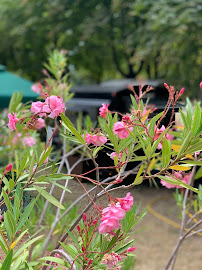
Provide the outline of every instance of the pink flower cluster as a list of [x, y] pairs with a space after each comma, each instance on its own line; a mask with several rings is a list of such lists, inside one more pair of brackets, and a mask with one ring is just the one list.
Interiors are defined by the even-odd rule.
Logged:
[[[114, 270], [114, 268], [121, 259], [121, 256], [113, 251], [112, 250], [111, 254], [106, 254], [104, 255], [102, 260], [102, 264], [107, 264], [107, 269], [111, 269], [113, 268]], [[117, 268], [116, 269], [119, 270], [121, 269], [121, 266], [117, 266], [119, 267]]]
[[88, 145], [90, 144], [94, 144], [95, 146], [99, 146], [103, 145], [107, 142], [107, 138], [102, 134], [95, 134], [95, 135], [87, 133], [85, 137], [85, 141]]
[[31, 147], [36, 144], [36, 140], [35, 137], [29, 136], [28, 136], [21, 138], [22, 137], [22, 133], [17, 133], [15, 137], [13, 137], [12, 143], [15, 145], [20, 142], [22, 142], [22, 143], [24, 147], [26, 146]]
[[[35, 102], [32, 103], [31, 111], [36, 114], [37, 114], [41, 117], [43, 116], [48, 117], [53, 119], [54, 118], [58, 116], [59, 116], [59, 114], [63, 112], [65, 107], [65, 103], [63, 102], [62, 98], [52, 95], [54, 96], [47, 97], [44, 103], [39, 101]], [[48, 114], [50, 115], [47, 115]]]
[[99, 108], [99, 113], [100, 117], [105, 118], [106, 118], [109, 111], [108, 108], [109, 105], [105, 104], [102, 104], [102, 107]]
[[98, 229], [101, 234], [109, 233], [110, 235], [114, 235], [113, 229], [114, 230], [116, 230], [120, 228], [119, 220], [123, 219], [126, 213], [126, 212], [130, 210], [133, 204], [133, 197], [129, 195], [131, 194], [129, 193], [128, 192], [126, 196], [127, 197], [118, 199], [119, 202], [115, 203], [117, 204], [112, 204], [108, 207], [102, 210], [102, 214], [101, 223]]
[[9, 121], [8, 126], [10, 129], [12, 131], [16, 129], [16, 125], [19, 120], [16, 116], [15, 112], [14, 114], [13, 112], [13, 116], [10, 112], [8, 115]]
[[26, 146], [31, 147], [36, 144], [36, 139], [34, 137], [28, 136], [29, 137], [22, 138], [22, 143], [24, 147]]
[[[189, 184], [190, 179], [191, 175], [191, 173], [187, 174], [185, 174], [181, 171], [176, 172], [175, 170], [173, 173], [173, 175], [174, 177], [180, 180], [186, 184]], [[183, 187], [179, 185], [175, 185], [170, 183], [168, 183], [163, 180], [161, 180], [161, 184], [167, 188], [183, 188]], [[166, 176], [172, 180], [176, 180], [170, 176]]]
[[118, 136], [118, 138], [123, 139], [128, 137], [130, 133], [129, 134], [129, 129], [132, 133], [133, 128], [128, 126], [128, 125], [121, 121], [119, 121], [115, 123], [113, 127], [113, 130], [114, 134]]

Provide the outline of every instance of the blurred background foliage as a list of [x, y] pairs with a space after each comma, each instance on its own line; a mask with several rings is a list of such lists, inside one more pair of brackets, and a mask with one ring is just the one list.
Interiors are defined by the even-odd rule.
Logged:
[[201, 80], [202, 46], [201, 32], [202, 20], [202, 5], [200, 0], [158, 0], [154, 1], [148, 0], [86, 0], [0, 0], [0, 34], [1, 38], [0, 47], [0, 63], [6, 65], [8, 69], [34, 81], [40, 79], [44, 61], [49, 50], [55, 48], [62, 48], [68, 50], [71, 75], [74, 83], [98, 83], [106, 79], [123, 78], [130, 78], [163, 79], [169, 84], [173, 84], [177, 87], [185, 86], [190, 96], [195, 97], [199, 96], [199, 84]]

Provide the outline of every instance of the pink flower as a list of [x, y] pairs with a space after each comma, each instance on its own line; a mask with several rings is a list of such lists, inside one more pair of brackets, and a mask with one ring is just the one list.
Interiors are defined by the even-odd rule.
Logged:
[[15, 112], [14, 114], [13, 112], [13, 116], [10, 112], [8, 115], [9, 121], [8, 126], [10, 129], [12, 131], [16, 129], [16, 125], [19, 120], [16, 116]]
[[100, 117], [104, 118], [107, 117], [108, 111], [109, 113], [108, 106], [110, 106], [106, 104], [102, 104], [102, 107], [99, 108], [99, 113]]
[[123, 138], [127, 138], [128, 137], [130, 133], [129, 134], [128, 128], [132, 133], [132, 127], [128, 127], [128, 126], [123, 123], [125, 122], [119, 121], [115, 123], [113, 127], [113, 130], [114, 134], [118, 136], [118, 138], [123, 139]]
[[109, 233], [109, 234], [114, 235], [114, 234], [113, 230], [117, 230], [118, 229], [120, 225], [118, 220], [116, 218], [110, 217], [108, 218], [103, 219], [103, 220], [100, 225], [98, 229], [101, 235], [102, 234]]
[[34, 137], [29, 136], [22, 139], [23, 146], [26, 146], [31, 147], [36, 144], [36, 141]]
[[[121, 256], [118, 254], [112, 251], [111, 254], [106, 254], [104, 255], [102, 260], [102, 264], [107, 264], [107, 269], [114, 269], [114, 268], [117, 264], [120, 259], [121, 261]], [[120, 269], [119, 267], [118, 269]]]
[[85, 142], [88, 144], [94, 144], [96, 146], [104, 145], [107, 141], [107, 138], [101, 134], [94, 135], [92, 134], [87, 133], [85, 137]]
[[202, 90], [202, 82], [200, 82], [200, 87]]
[[[190, 179], [191, 175], [191, 173], [187, 174], [185, 174], [183, 175], [181, 171], [177, 171], [179, 172], [173, 172], [173, 176], [185, 183], [185, 184], [189, 184]], [[161, 184], [166, 187], [170, 189], [171, 188], [183, 188], [183, 186], [171, 184], [172, 183], [168, 183], [163, 180], [161, 180]], [[174, 180], [176, 179], [172, 178], [172, 176], [168, 176], [167, 177], [171, 179], [169, 180]]]
[[[123, 155], [123, 151], [121, 151], [118, 155], [116, 152], [112, 152], [110, 155], [110, 158], [114, 160], [114, 159], [117, 155], [118, 160], [122, 160], [121, 159]], [[125, 149], [126, 153], [128, 153], [128, 149], [126, 147]]]
[[129, 211], [134, 203], [133, 201], [133, 197], [131, 195], [130, 197], [130, 192], [128, 193], [127, 194], [125, 198], [120, 198], [119, 200], [121, 208], [125, 210], [127, 212]]
[[40, 129], [44, 127], [45, 126], [45, 122], [44, 119], [40, 118], [38, 118], [37, 127], [37, 129]]
[[117, 204], [112, 204], [108, 207], [104, 209], [103, 209], [102, 213], [103, 217], [102, 216], [101, 221], [109, 217], [112, 217], [118, 219], [116, 220], [120, 220], [124, 218], [126, 213], [124, 209], [123, 209], [119, 203], [115, 203]]
[[31, 111], [35, 114], [39, 114], [40, 117], [45, 116], [46, 116], [46, 114], [43, 109], [44, 105], [44, 103], [39, 101], [35, 102], [32, 102]]
[[36, 84], [32, 85], [31, 89], [33, 89], [31, 90], [37, 93], [40, 94], [43, 92], [43, 88], [41, 84], [39, 83], [34, 83]]
[[45, 101], [45, 105], [43, 106], [43, 110], [48, 113], [50, 112], [51, 113], [47, 116], [50, 118], [54, 118], [58, 116], [59, 116], [59, 114], [63, 112], [65, 108], [65, 104], [62, 99], [57, 96], [53, 96], [55, 95], [48, 97]]

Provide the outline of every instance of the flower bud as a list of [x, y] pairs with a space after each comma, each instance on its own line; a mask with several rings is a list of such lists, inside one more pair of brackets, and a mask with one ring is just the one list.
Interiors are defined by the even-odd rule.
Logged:
[[202, 89], [202, 81], [200, 84], [200, 88]]
[[91, 259], [90, 259], [87, 266], [90, 266], [91, 265], [93, 260]]
[[179, 93], [179, 97], [180, 96], [184, 93], [184, 90], [186, 89], [182, 88]]
[[93, 225], [96, 225], [97, 224], [97, 220], [94, 220], [93, 223]]
[[169, 89], [169, 85], [168, 87], [167, 83], [164, 83], [164, 87], [167, 89]]
[[11, 163], [6, 167], [5, 172], [5, 174], [11, 171], [12, 169], [12, 163]]
[[137, 248], [135, 247], [129, 247], [127, 250], [127, 252], [132, 252]]
[[79, 233], [80, 231], [80, 226], [78, 224], [77, 229]]
[[83, 221], [86, 222], [87, 222], [87, 217], [85, 213], [83, 213]]

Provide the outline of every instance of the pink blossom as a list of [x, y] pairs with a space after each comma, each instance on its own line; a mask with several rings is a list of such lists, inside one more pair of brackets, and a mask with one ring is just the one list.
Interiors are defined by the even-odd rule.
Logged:
[[34, 83], [36, 84], [32, 85], [31, 89], [33, 89], [31, 90], [37, 93], [40, 94], [43, 92], [43, 88], [41, 84], [39, 83]]
[[113, 127], [113, 130], [114, 134], [118, 136], [118, 138], [123, 139], [123, 138], [127, 138], [128, 137], [130, 133], [129, 134], [128, 128], [132, 133], [132, 127], [130, 127], [124, 124], [124, 122], [120, 121], [119, 121], [115, 123]]
[[202, 90], [202, 82], [200, 82], [200, 87]]
[[22, 139], [23, 146], [26, 146], [31, 147], [36, 144], [36, 141], [34, 137], [29, 136]]
[[109, 217], [113, 217], [117, 219], [118, 220], [120, 220], [124, 218], [126, 213], [124, 209], [123, 209], [119, 203], [115, 203], [117, 204], [112, 204], [108, 207], [104, 209], [103, 209], [102, 213], [103, 217], [102, 216], [101, 221]]
[[[110, 155], [110, 158], [114, 160], [114, 159], [117, 155], [118, 160], [121, 160], [123, 155], [123, 151], [121, 151], [118, 155], [116, 152], [112, 152]], [[126, 153], [128, 153], [128, 149], [126, 147], [125, 149]]]
[[105, 144], [107, 142], [107, 138], [101, 134], [94, 135], [92, 134], [87, 133], [85, 137], [85, 142], [88, 144], [94, 144], [95, 146], [99, 146]]
[[[185, 184], [189, 184], [190, 179], [191, 175], [191, 173], [187, 174], [182, 175], [184, 174], [180, 171], [176, 172], [173, 172], [173, 176], [185, 183]], [[171, 188], [183, 188], [183, 186], [171, 184], [172, 183], [168, 183], [161, 179], [161, 184], [166, 187], [170, 189]], [[168, 176], [167, 177], [171, 179], [169, 180], [174, 180], [176, 179], [172, 178], [172, 176]]]
[[45, 122], [44, 119], [40, 118], [38, 118], [37, 127], [37, 129], [40, 129], [44, 127], [45, 126]]
[[[120, 259], [121, 261], [121, 256], [118, 254], [112, 251], [111, 254], [106, 254], [104, 255], [102, 260], [102, 264], [107, 264], [107, 269], [114, 269], [114, 268], [117, 264]], [[120, 269], [119, 267], [118, 269]]]
[[38, 101], [36, 102], [32, 102], [31, 110], [34, 114], [38, 114], [40, 117], [45, 116], [46, 116], [46, 114], [44, 110], [43, 111], [44, 103], [39, 101]]
[[130, 191], [129, 194], [128, 192], [125, 198], [120, 198], [119, 200], [121, 208], [125, 210], [127, 212], [129, 211], [134, 203], [133, 201], [133, 197], [130, 195]]
[[13, 112], [13, 116], [10, 112], [8, 115], [9, 121], [8, 126], [10, 129], [12, 131], [16, 129], [16, 125], [19, 120], [16, 116], [15, 112], [14, 114]]
[[43, 110], [48, 113], [50, 112], [51, 113], [47, 116], [50, 118], [54, 118], [58, 116], [59, 116], [59, 114], [63, 112], [65, 108], [65, 104], [62, 99], [57, 96], [53, 96], [55, 95], [48, 97], [45, 101], [45, 105], [43, 106]]
[[116, 218], [110, 217], [109, 218], [105, 218], [101, 223], [98, 229], [100, 233], [101, 234], [110, 233], [108, 234], [114, 235], [114, 234], [113, 230], [117, 230], [118, 229], [120, 225], [118, 220]]
[[109, 111], [108, 108], [109, 105], [105, 104], [102, 104], [102, 107], [99, 108], [99, 113], [100, 117], [105, 118], [106, 118]]

